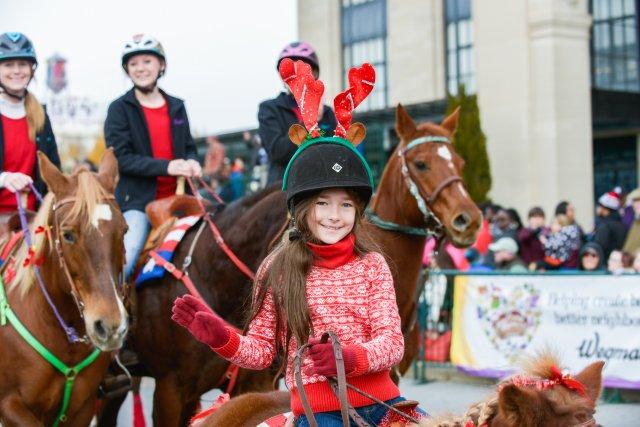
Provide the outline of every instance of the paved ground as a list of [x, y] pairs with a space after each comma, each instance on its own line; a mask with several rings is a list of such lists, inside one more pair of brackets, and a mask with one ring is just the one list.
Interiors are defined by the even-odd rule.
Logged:
[[[481, 399], [492, 390], [491, 384], [482, 384], [454, 381], [437, 381], [421, 384], [410, 379], [405, 379], [401, 384], [401, 389], [404, 396], [421, 402], [421, 406], [430, 413], [435, 414], [448, 412], [457, 413], [463, 413], [468, 405]], [[600, 424], [605, 427], [621, 427], [640, 426], [640, 403], [626, 404], [609, 404], [601, 402], [598, 406], [597, 419]], [[147, 422], [147, 426], [151, 426], [151, 406], [154, 383], [152, 379], [144, 379], [142, 385], [143, 404]], [[122, 409], [118, 421], [118, 427], [132, 427], [131, 417], [132, 409], [131, 399], [129, 396]], [[203, 406], [207, 407], [218, 393], [211, 392], [203, 397]]]

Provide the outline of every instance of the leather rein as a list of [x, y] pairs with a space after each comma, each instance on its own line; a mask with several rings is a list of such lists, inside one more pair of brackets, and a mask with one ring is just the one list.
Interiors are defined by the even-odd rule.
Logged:
[[[350, 427], [350, 418], [359, 427], [372, 427], [357, 412], [348, 402], [347, 389], [348, 388], [383, 406], [410, 421], [417, 424], [419, 421], [415, 418], [382, 401], [366, 392], [352, 385], [347, 382], [341, 345], [336, 334], [331, 331], [327, 331], [322, 335], [320, 343], [326, 343], [330, 338], [332, 345], [336, 362], [337, 377], [328, 377], [327, 381], [340, 403], [340, 409], [343, 425], [346, 427]], [[294, 360], [294, 375], [297, 389], [308, 421], [311, 427], [317, 427], [318, 425], [304, 389], [301, 367], [305, 351], [312, 345], [308, 343], [298, 347]]]

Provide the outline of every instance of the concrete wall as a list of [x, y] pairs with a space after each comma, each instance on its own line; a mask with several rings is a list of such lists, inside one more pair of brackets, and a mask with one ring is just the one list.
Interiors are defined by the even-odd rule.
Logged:
[[[590, 20], [586, 0], [472, 0], [472, 13], [477, 89], [483, 129], [486, 133], [493, 180], [491, 195], [494, 201], [518, 209], [523, 216], [532, 205], [541, 205], [550, 216], [558, 200], [571, 200], [576, 207], [578, 219], [585, 229], [591, 228], [593, 212], [592, 187], [593, 182], [589, 48]], [[401, 102], [407, 104], [437, 100], [445, 97], [444, 31], [443, 0], [387, 0], [389, 105]], [[308, 41], [318, 49], [327, 96], [333, 96], [342, 89], [342, 58], [340, 36], [340, 1], [298, 0], [300, 39]]]
[[444, 30], [443, 0], [387, 0], [388, 30], [388, 66], [389, 78], [388, 99], [391, 106], [398, 103], [409, 104], [441, 99], [445, 97]]

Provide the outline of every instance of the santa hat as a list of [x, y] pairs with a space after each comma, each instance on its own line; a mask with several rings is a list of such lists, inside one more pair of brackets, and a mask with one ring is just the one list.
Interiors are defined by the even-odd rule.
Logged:
[[602, 206], [611, 210], [616, 210], [620, 209], [621, 205], [622, 195], [622, 189], [619, 187], [615, 187], [614, 189], [605, 193], [598, 199], [598, 203]]

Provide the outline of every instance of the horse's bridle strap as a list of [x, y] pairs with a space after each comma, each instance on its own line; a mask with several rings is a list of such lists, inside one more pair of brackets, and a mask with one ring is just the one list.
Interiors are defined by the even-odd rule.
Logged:
[[457, 182], [463, 182], [463, 180], [460, 176], [454, 175], [448, 177], [439, 184], [431, 195], [427, 199], [427, 204], [431, 207], [435, 202], [441, 191], [451, 184]]

